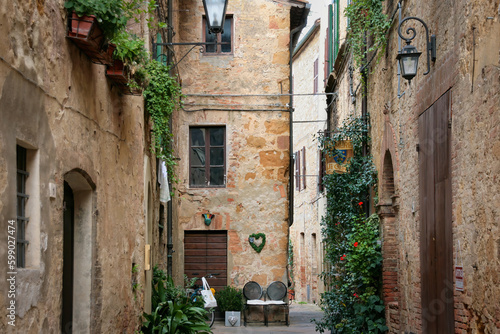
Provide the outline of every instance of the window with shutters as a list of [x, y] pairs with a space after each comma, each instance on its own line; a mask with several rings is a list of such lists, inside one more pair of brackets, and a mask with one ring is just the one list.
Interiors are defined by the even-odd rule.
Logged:
[[295, 189], [299, 191], [305, 190], [306, 186], [306, 150], [304, 146], [302, 149], [294, 153], [295, 159]]
[[214, 127], [191, 127], [189, 135], [190, 147], [190, 155], [189, 159], [190, 169], [190, 187], [224, 187], [226, 178], [225, 151], [226, 151], [225, 126], [216, 126]]

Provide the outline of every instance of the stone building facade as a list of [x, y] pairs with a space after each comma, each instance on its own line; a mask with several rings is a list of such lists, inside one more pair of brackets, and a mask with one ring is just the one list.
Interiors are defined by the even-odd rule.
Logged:
[[[93, 64], [84, 53], [66, 38], [67, 16], [63, 0], [3, 2], [0, 6], [0, 119], [0, 223], [2, 230], [0, 256], [2, 263], [0, 304], [2, 308], [0, 326], [1, 333], [45, 333], [66, 332], [71, 326], [74, 333], [103, 333], [130, 332], [140, 327], [142, 312], [148, 310], [150, 281], [145, 277], [151, 273], [145, 262], [145, 246], [152, 243], [157, 194], [155, 160], [150, 150], [150, 124], [144, 112], [142, 97], [121, 95], [105, 77], [105, 66]], [[19, 216], [29, 218], [25, 223], [23, 263], [11, 264], [9, 255], [14, 243], [10, 231], [20, 233]], [[73, 266], [73, 276], [66, 276], [65, 269]], [[70, 320], [62, 325], [62, 318]]]
[[[303, 22], [307, 16], [305, 2], [292, 0], [269, 1], [265, 0], [241, 1], [228, 1], [226, 23], [221, 42], [231, 43], [214, 46], [206, 46], [201, 53], [199, 49], [189, 52], [190, 46], [175, 46], [175, 58], [185, 97], [183, 109], [175, 114], [173, 128], [176, 138], [174, 150], [179, 158], [177, 174], [180, 181], [176, 186], [174, 199], [173, 256], [174, 278], [180, 283], [185, 275], [198, 277], [213, 273], [218, 274], [217, 278], [209, 280], [210, 285], [218, 289], [230, 284], [241, 289], [248, 281], [255, 281], [265, 288], [273, 281], [288, 282], [287, 253], [289, 227], [290, 135], [289, 101], [290, 45], [295, 44]], [[174, 14], [175, 34], [173, 41], [182, 43], [210, 41], [214, 37], [207, 34], [203, 16], [204, 10], [200, 1], [178, 1]], [[254, 238], [255, 251], [248, 238]]]
[[[500, 86], [499, 57], [500, 1], [385, 1], [383, 7], [391, 21], [386, 52], [378, 63], [371, 62], [366, 96], [354, 91], [355, 104], [347, 84], [351, 80], [349, 47], [342, 42], [346, 31], [340, 30], [339, 54], [328, 82], [327, 91], [338, 92], [338, 101], [330, 113], [331, 127], [335, 127], [342, 114], [351, 110], [370, 113], [372, 143], [371, 152], [379, 173], [378, 203], [376, 209], [381, 218], [383, 262], [383, 295], [386, 306], [386, 318], [390, 333], [495, 333], [500, 331], [499, 276], [500, 269], [499, 184], [497, 178], [500, 168], [498, 130], [500, 111]], [[425, 31], [419, 21], [411, 20], [403, 28], [414, 27], [418, 36], [411, 42], [421, 53], [418, 74], [410, 83], [399, 77], [397, 64], [398, 40], [397, 28], [401, 19], [412, 15], [423, 20], [437, 39], [437, 59], [430, 62], [430, 74], [422, 75], [427, 69]], [[356, 69], [353, 88], [360, 73]]]
[[318, 137], [320, 133], [326, 130], [327, 119], [324, 89], [325, 76], [324, 65], [324, 36], [321, 32], [326, 30], [318, 18], [310, 29], [302, 38], [294, 51], [293, 62], [293, 79], [294, 107], [293, 118], [294, 186], [293, 209], [294, 207], [293, 224], [290, 229], [290, 239], [293, 249], [293, 279], [295, 295], [295, 301], [319, 303], [320, 295], [323, 291], [323, 284], [319, 276], [323, 269], [323, 246], [321, 234], [321, 220], [325, 212], [326, 200], [322, 186], [322, 158], [319, 146]]

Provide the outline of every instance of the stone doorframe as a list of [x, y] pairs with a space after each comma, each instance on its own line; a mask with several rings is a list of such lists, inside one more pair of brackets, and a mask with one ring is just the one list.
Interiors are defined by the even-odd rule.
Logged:
[[80, 169], [74, 169], [64, 174], [64, 181], [68, 183], [74, 195], [74, 248], [78, 250], [73, 256], [74, 266], [73, 273], [73, 310], [72, 333], [91, 333], [95, 329], [96, 325], [93, 321], [96, 317], [96, 311], [95, 307], [100, 305], [97, 301], [94, 283], [96, 276], [95, 268], [96, 260], [96, 252], [95, 248], [96, 244], [96, 200], [95, 192], [96, 186], [89, 175], [84, 171]]

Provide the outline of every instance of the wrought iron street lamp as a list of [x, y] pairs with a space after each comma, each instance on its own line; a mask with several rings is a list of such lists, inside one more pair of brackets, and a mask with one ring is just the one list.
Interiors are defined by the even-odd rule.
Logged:
[[203, 0], [203, 3], [207, 20], [208, 27], [208, 31], [215, 34], [223, 32], [225, 17], [227, 5], [228, 0]]
[[430, 72], [430, 59], [435, 62], [436, 58], [436, 36], [432, 35], [429, 39], [429, 33], [428, 28], [424, 21], [416, 17], [405, 17], [400, 23], [398, 27], [398, 34], [407, 44], [398, 54], [397, 58], [399, 62], [401, 71], [403, 77], [411, 82], [417, 73], [418, 65], [418, 60], [422, 52], [418, 52], [417, 48], [411, 45], [411, 41], [416, 37], [416, 31], [413, 27], [407, 28], [406, 33], [409, 37], [403, 37], [401, 30], [402, 24], [406, 21], [414, 19], [422, 23], [426, 31], [427, 57], [427, 71], [423, 74], [426, 75]]

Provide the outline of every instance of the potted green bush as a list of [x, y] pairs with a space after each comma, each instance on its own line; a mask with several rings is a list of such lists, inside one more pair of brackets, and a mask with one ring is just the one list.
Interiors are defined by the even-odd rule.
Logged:
[[64, 5], [69, 13], [69, 20], [67, 37], [73, 41], [94, 63], [103, 64], [108, 64], [112, 63], [112, 55], [115, 47], [107, 42], [121, 31], [124, 30], [128, 20], [132, 17], [131, 13], [127, 12], [127, 8], [124, 4], [123, 0], [66, 0]]
[[114, 60], [112, 64], [107, 66], [106, 75], [116, 83], [122, 93], [127, 94], [131, 94], [140, 93], [145, 83], [145, 79], [147, 75], [145, 68], [148, 62], [148, 53], [145, 48], [143, 40], [136, 35], [123, 31], [116, 35], [112, 42], [116, 47], [113, 56]]
[[241, 310], [242, 312], [244, 304], [243, 301], [243, 294], [241, 290], [231, 286], [226, 286], [225, 288], [215, 293], [215, 296], [219, 310], [225, 314], [225, 326], [231, 327], [233, 326], [237, 327], [240, 326]]

